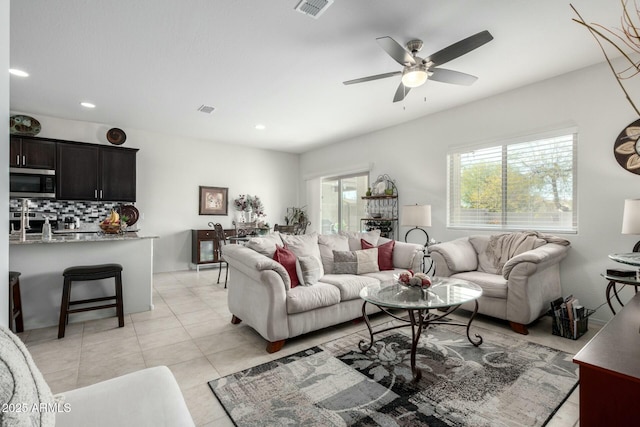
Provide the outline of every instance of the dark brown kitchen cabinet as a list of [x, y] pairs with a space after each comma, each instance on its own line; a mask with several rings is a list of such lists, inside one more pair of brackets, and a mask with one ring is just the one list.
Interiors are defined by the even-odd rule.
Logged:
[[61, 200], [92, 200], [134, 202], [136, 198], [136, 157], [137, 149], [110, 147], [90, 144], [67, 142], [58, 142], [57, 151], [57, 198]]
[[38, 169], [55, 169], [56, 163], [56, 144], [54, 141], [40, 138], [12, 135], [10, 138], [10, 167], [14, 167]]

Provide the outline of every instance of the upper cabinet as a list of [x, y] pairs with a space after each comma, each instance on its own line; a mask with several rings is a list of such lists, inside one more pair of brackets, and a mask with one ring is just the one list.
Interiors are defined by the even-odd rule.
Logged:
[[89, 200], [135, 202], [136, 198], [136, 159], [137, 149], [68, 142], [58, 142], [57, 151], [57, 165], [56, 169], [57, 181], [57, 198], [63, 200]]
[[51, 140], [12, 135], [10, 138], [10, 167], [15, 167], [39, 169], [48, 169], [53, 170], [56, 166], [56, 142]]
[[102, 200], [123, 201], [135, 202], [136, 198], [136, 156], [137, 150], [108, 147], [100, 147], [99, 154], [99, 166], [100, 196]]

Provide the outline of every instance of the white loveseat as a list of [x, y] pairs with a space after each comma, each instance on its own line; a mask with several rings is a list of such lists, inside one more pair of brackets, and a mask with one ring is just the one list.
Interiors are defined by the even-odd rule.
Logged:
[[[570, 244], [567, 240], [554, 236], [546, 235], [535, 232], [518, 232], [493, 235], [474, 235], [430, 246], [428, 251], [435, 265], [436, 276], [461, 278], [482, 286], [483, 294], [479, 299], [479, 313], [509, 321], [512, 329], [521, 334], [528, 334], [526, 326], [547, 312], [550, 307], [550, 302], [562, 296], [560, 277], [560, 263], [566, 256]], [[473, 310], [473, 303], [468, 303], [461, 308]]]
[[[385, 282], [390, 284], [394, 281], [393, 275], [408, 269], [419, 271], [423, 262], [424, 246], [395, 241], [392, 254], [393, 269], [355, 274], [338, 273], [346, 263], [334, 261], [335, 250], [342, 255], [370, 255], [372, 250], [377, 254], [382, 251], [379, 247], [392, 241], [381, 237], [378, 231], [362, 233], [346, 233], [342, 235], [319, 235], [315, 233], [296, 236], [273, 233], [267, 236], [251, 239], [247, 245], [227, 245], [222, 248], [223, 255], [228, 264], [229, 273], [228, 286], [228, 306], [233, 316], [232, 323], [244, 322], [254, 329], [268, 342], [267, 351], [272, 353], [281, 349], [286, 339], [361, 317], [363, 301], [359, 297], [360, 290], [367, 285]], [[290, 275], [283, 265], [273, 259], [276, 245], [285, 245], [295, 253], [298, 263], [298, 273], [305, 281], [307, 277], [302, 261], [313, 260], [320, 270], [310, 282], [292, 288]], [[361, 238], [377, 248], [362, 250]], [[368, 314], [379, 311], [375, 306], [367, 305]]]
[[100, 427], [127, 426], [138, 427], [147, 426], [152, 427], [195, 426], [179, 387], [171, 371], [165, 366], [150, 368], [56, 395], [52, 393], [25, 346], [16, 335], [0, 325], [0, 404], [2, 408], [0, 415], [0, 426], [63, 426], [85, 426]]

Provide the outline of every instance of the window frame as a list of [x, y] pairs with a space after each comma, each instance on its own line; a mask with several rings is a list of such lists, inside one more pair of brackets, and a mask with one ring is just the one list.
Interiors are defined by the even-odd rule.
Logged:
[[[328, 176], [321, 178], [320, 182], [321, 186], [320, 196], [322, 201], [323, 195], [322, 185], [327, 181], [337, 181], [340, 188], [342, 187], [342, 181], [351, 178], [366, 177], [367, 182], [367, 186], [369, 186], [371, 182], [370, 171], [357, 172]], [[338, 228], [337, 233], [344, 231], [342, 226], [343, 222], [343, 201], [341, 197], [338, 197], [338, 204], [337, 208], [338, 220], [337, 224]], [[320, 221], [324, 220], [323, 213], [323, 206], [321, 209]], [[357, 200], [363, 200], [360, 198], [366, 194], [357, 194]], [[358, 219], [358, 229], [360, 229], [360, 219]], [[341, 189], [341, 194], [345, 193]], [[321, 200], [321, 206], [324, 204]], [[360, 218], [365, 215], [358, 217]]]
[[[450, 148], [447, 152], [446, 158], [447, 166], [447, 190], [446, 223], [448, 229], [465, 230], [499, 231], [504, 232], [530, 230], [563, 234], [578, 234], [578, 190], [577, 186], [578, 174], [577, 160], [578, 156], [578, 127], [569, 127], [545, 132], [478, 144]], [[572, 144], [571, 151], [572, 177], [571, 224], [565, 227], [545, 227], [543, 222], [539, 223], [528, 223], [522, 226], [514, 226], [509, 224], [507, 202], [509, 196], [507, 192], [507, 182], [506, 175], [508, 171], [508, 147], [519, 144], [541, 142], [552, 138], [572, 137]], [[461, 206], [462, 194], [462, 176], [463, 166], [462, 162], [453, 160], [453, 156], [459, 156], [476, 151], [489, 148], [501, 149], [500, 159], [501, 177], [501, 202], [500, 223], [495, 225], [481, 223], [475, 224], [465, 223], [460, 217], [455, 218], [456, 203]]]

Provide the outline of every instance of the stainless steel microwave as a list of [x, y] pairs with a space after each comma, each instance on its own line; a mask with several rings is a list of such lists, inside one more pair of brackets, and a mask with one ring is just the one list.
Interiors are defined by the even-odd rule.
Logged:
[[43, 169], [17, 168], [10, 168], [10, 197], [19, 198], [48, 198], [55, 199], [56, 195], [56, 181], [55, 170]]

